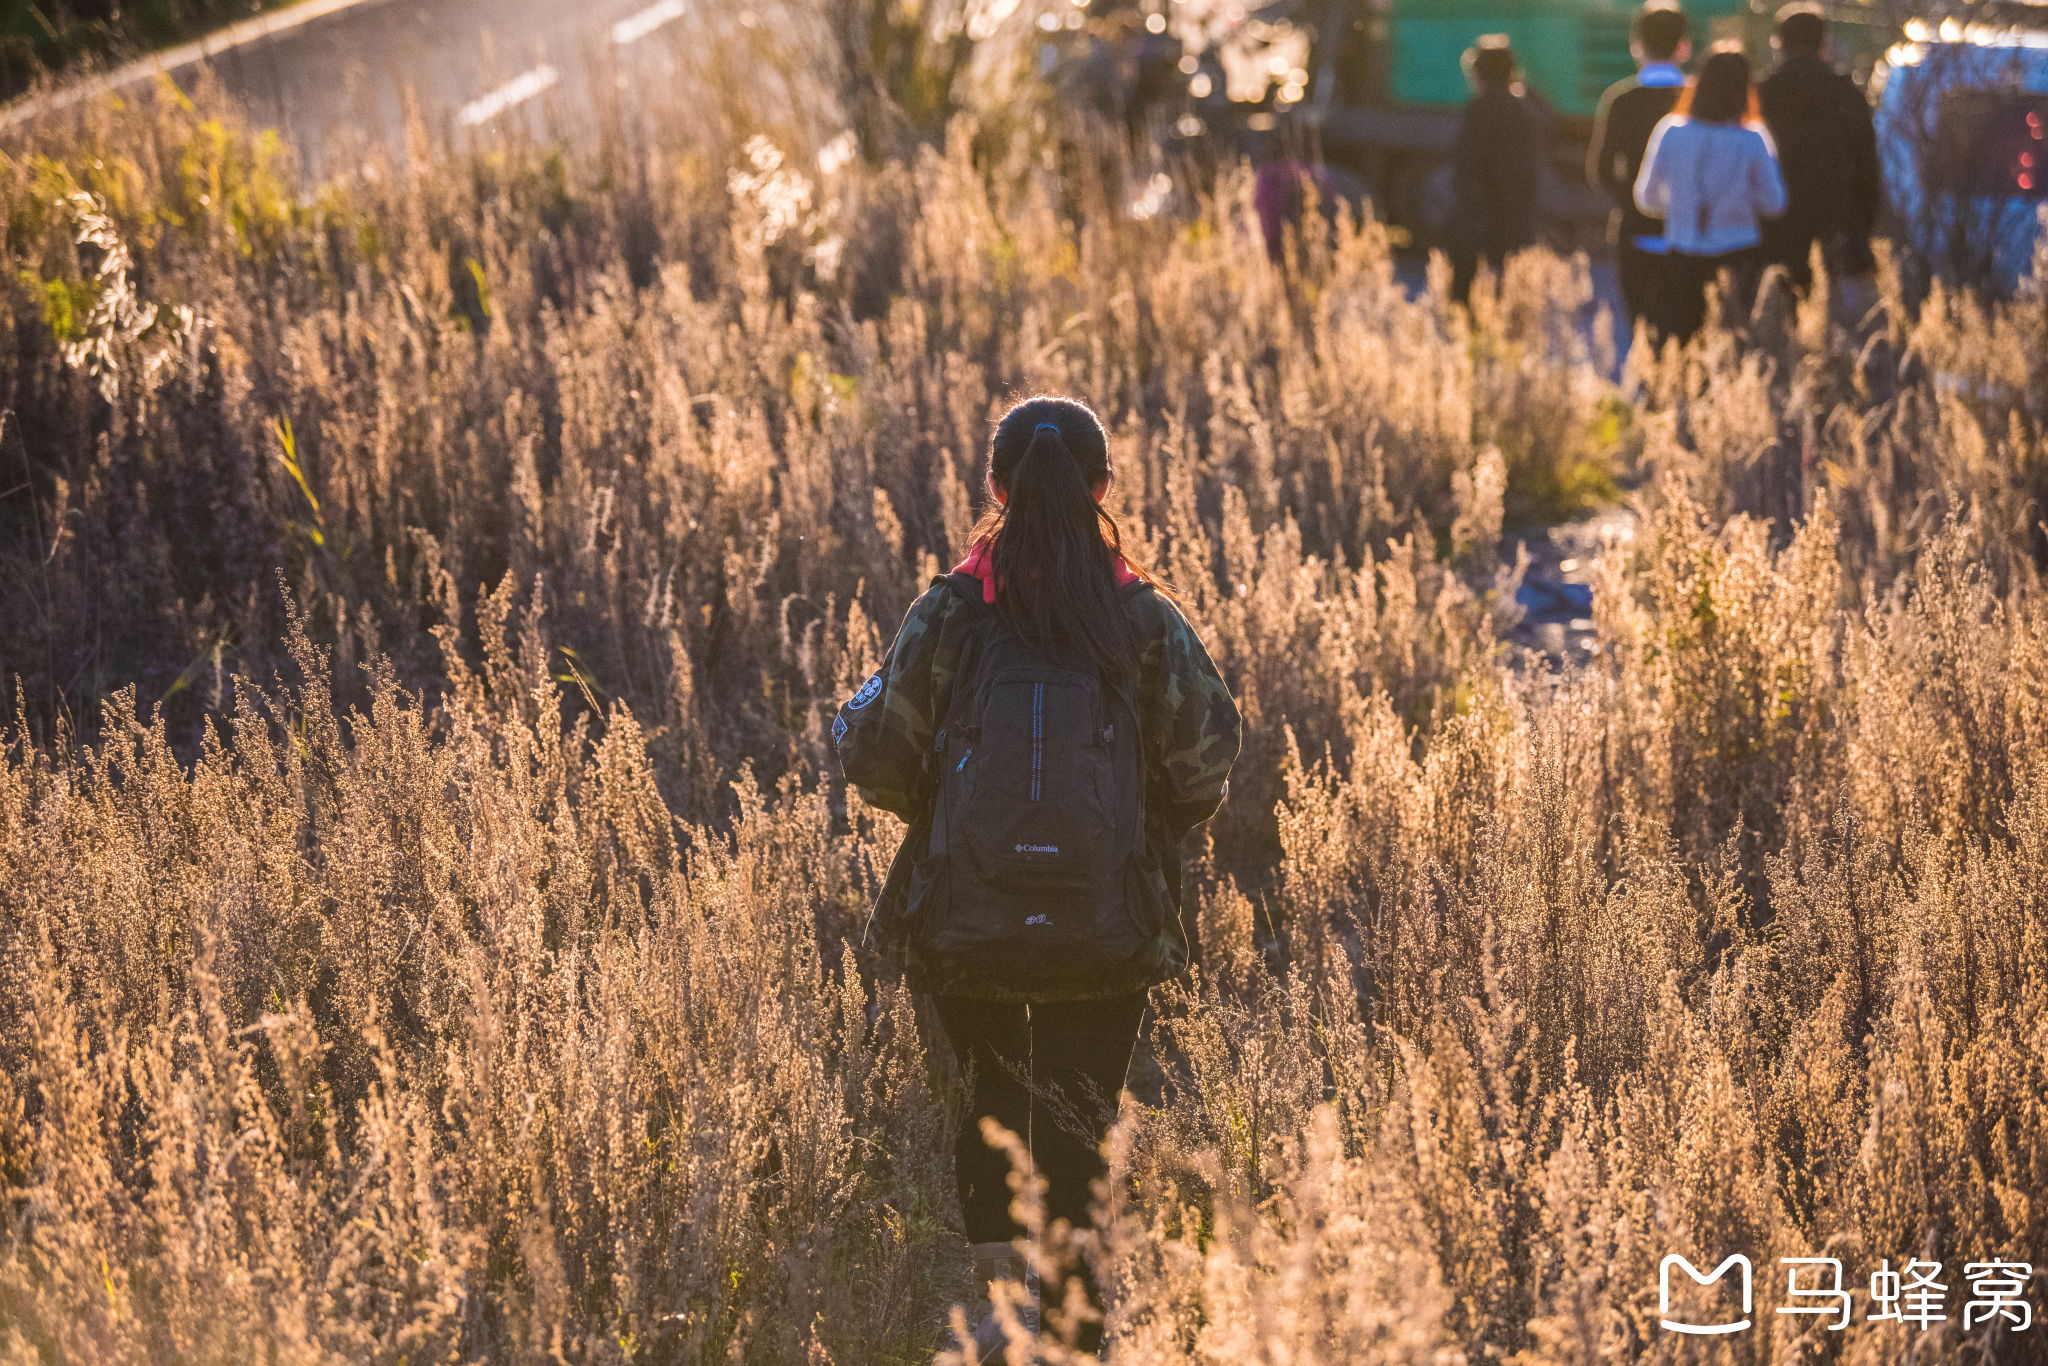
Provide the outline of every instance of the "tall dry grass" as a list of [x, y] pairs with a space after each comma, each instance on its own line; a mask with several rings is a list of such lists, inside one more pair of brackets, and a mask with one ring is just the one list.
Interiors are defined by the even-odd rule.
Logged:
[[[966, 1269], [947, 1163], [954, 1086], [911, 997], [861, 945], [860, 918], [901, 829], [838, 782], [822, 722], [971, 523], [988, 421], [1013, 392], [1059, 388], [1095, 403], [1113, 430], [1119, 512], [1186, 602], [1242, 702], [1248, 739], [1229, 805], [1189, 851], [1200, 968], [1162, 989], [1095, 1231], [1043, 1230], [1036, 1258], [1092, 1257], [1109, 1294], [1113, 1359], [1135, 1362], [2045, 1361], [2041, 1335], [1961, 1327], [1966, 1261], [2048, 1261], [2048, 601], [2038, 580], [2048, 298], [1884, 300], [1853, 332], [1818, 298], [1607, 379], [1582, 265], [1530, 253], [1457, 312], [1439, 274], [1412, 300], [1370, 223], [1266, 259], [1239, 175], [1182, 218], [1130, 219], [1096, 161], [956, 134], [910, 164], [820, 172], [774, 146], [615, 139], [578, 155], [517, 144], [371, 171], [299, 198], [285, 147], [189, 108], [148, 118], [95, 114], [65, 144], [0, 164], [4, 437], [0, 665], [11, 722], [0, 792], [0, 1354], [10, 1361], [922, 1361], [941, 1348]], [[1598, 559], [1595, 656], [1564, 673], [1512, 651], [1515, 530], [1627, 488], [1641, 515]], [[1658, 1328], [1657, 1261], [1740, 1251], [1758, 1266], [1756, 1329], [1713, 1343]], [[1863, 1321], [1869, 1272], [1916, 1256], [1947, 1266], [1949, 1319], [1925, 1334]], [[1859, 1316], [1841, 1335], [1785, 1315], [1782, 1256], [1840, 1256]]]

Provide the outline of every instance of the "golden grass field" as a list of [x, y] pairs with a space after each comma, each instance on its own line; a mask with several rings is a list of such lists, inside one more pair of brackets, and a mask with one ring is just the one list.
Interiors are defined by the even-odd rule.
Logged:
[[[963, 125], [906, 164], [817, 166], [741, 136], [427, 152], [300, 195], [289, 149], [202, 106], [91, 114], [65, 139], [0, 162], [0, 744], [0, 1362], [592, 1362], [924, 1363], [967, 1278], [947, 1155], [957, 1093], [908, 992], [860, 945], [862, 916], [901, 829], [841, 783], [824, 725], [972, 523], [991, 416], [1029, 390], [1071, 392], [1105, 415], [1128, 540], [1177, 587], [1243, 707], [1247, 741], [1226, 808], [1187, 851], [1200, 969], [1160, 990], [1096, 1231], [1047, 1231], [1034, 1255], [1092, 1257], [1110, 1291], [1111, 1360], [1134, 1363], [2048, 1362], [2042, 1329], [1963, 1323], [1966, 1262], [2048, 1262], [2048, 349], [2048, 292], [1906, 301], [1890, 274], [1865, 321], [1767, 299], [1752, 324], [1610, 378], [1576, 319], [1590, 292], [1584, 264], [1530, 252], [1464, 311], [1402, 290], [1384, 232], [1347, 223], [1269, 263], [1238, 171], [1183, 215], [1123, 216], [1116, 166]], [[1595, 569], [1597, 650], [1560, 672], [1510, 646], [1516, 575], [1500, 551], [1534, 523], [1627, 503]], [[1659, 1259], [1756, 1263], [1755, 1327], [1718, 1339], [1660, 1329]], [[1948, 1318], [1926, 1330], [1865, 1320], [1872, 1271], [1942, 1261]], [[1857, 1305], [1848, 1330], [1778, 1313], [1790, 1256], [1837, 1256]]]

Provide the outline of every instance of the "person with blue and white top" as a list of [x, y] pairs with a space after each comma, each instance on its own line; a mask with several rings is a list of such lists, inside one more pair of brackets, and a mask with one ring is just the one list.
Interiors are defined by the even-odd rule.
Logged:
[[1727, 271], [1732, 273], [1737, 297], [1748, 297], [1761, 270], [1762, 221], [1785, 212], [1786, 193], [1771, 140], [1762, 125], [1749, 62], [1739, 51], [1719, 51], [1708, 57], [1669, 115], [1654, 128], [1633, 193], [1638, 210], [1664, 219], [1666, 249], [1650, 319], [1657, 336], [1688, 340], [1706, 320], [1705, 286]]

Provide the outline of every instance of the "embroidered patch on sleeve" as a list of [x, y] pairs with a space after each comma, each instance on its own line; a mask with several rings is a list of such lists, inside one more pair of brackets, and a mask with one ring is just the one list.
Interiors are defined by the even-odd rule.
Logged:
[[835, 746], [842, 742], [848, 730], [847, 723], [843, 715], [836, 716], [831, 730]]
[[883, 678], [881, 673], [877, 672], [866, 681], [846, 705], [847, 711], [857, 711], [872, 702], [883, 689]]

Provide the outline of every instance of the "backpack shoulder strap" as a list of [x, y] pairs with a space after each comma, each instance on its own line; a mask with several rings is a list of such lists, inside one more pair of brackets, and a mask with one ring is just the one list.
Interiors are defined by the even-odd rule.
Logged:
[[930, 587], [946, 586], [960, 599], [975, 608], [986, 608], [981, 580], [970, 574], [955, 571], [934, 578]]
[[935, 724], [943, 728], [960, 701], [962, 685], [970, 682], [977, 675], [991, 623], [1000, 621], [993, 606], [984, 602], [981, 581], [970, 574], [956, 571], [934, 577], [930, 587], [948, 589], [965, 609], [967, 629], [962, 640], [948, 697], [933, 719]]

